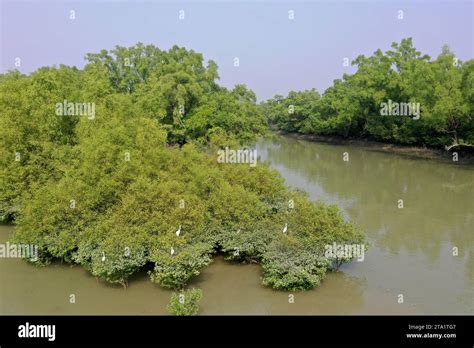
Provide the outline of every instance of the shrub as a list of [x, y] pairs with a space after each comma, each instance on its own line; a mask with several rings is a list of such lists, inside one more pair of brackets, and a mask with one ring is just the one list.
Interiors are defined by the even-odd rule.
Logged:
[[293, 291], [310, 289], [318, 286], [325, 276], [328, 265], [328, 261], [323, 256], [321, 250], [315, 248], [311, 249], [299, 242], [290, 240], [285, 237], [273, 243], [263, 257], [262, 265], [263, 275], [263, 284], [279, 290], [284, 290]]
[[186, 316], [197, 315], [199, 311], [199, 302], [202, 297], [202, 290], [194, 288], [178, 293], [172, 293], [169, 305], [167, 307], [168, 312], [173, 315], [180, 316]]

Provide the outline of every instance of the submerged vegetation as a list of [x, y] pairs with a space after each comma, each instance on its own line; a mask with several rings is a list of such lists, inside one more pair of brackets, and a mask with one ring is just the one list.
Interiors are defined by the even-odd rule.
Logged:
[[[200, 54], [176, 46], [165, 52], [155, 47], [139, 44], [130, 48], [118, 47], [114, 50], [87, 55], [88, 64], [82, 69], [64, 66], [41, 69], [27, 76], [16, 71], [0, 75], [1, 136], [0, 143], [0, 215], [16, 222], [14, 242], [37, 245], [39, 250], [38, 264], [48, 264], [53, 258], [81, 265], [94, 275], [108, 282], [125, 285], [132, 274], [146, 268], [152, 281], [166, 288], [180, 289], [205, 266], [211, 262], [213, 253], [223, 252], [229, 260], [260, 262], [263, 268], [263, 283], [278, 289], [308, 289], [318, 285], [332, 264], [324, 255], [324, 246], [333, 243], [365, 243], [363, 234], [343, 218], [337, 207], [310, 201], [303, 193], [287, 189], [278, 173], [264, 164], [256, 165], [218, 163], [216, 152], [225, 146], [239, 148], [266, 131], [265, 117], [256, 103], [255, 94], [240, 84], [230, 91], [218, 85], [217, 65], [211, 61], [205, 66]], [[70, 102], [82, 103], [80, 111], [75, 105], [65, 114]]]
[[428, 55], [423, 55], [413, 47], [412, 39], [405, 39], [398, 43], [392, 43], [392, 49], [384, 53], [379, 49], [371, 57], [359, 56], [351, 63], [358, 69], [354, 74], [344, 74], [343, 78], [338, 80], [321, 95], [315, 89], [298, 92], [290, 92], [287, 97], [277, 96], [261, 104], [262, 109], [273, 126], [283, 131], [307, 134], [338, 136], [346, 138], [368, 138], [379, 141], [402, 144], [423, 145], [434, 147], [445, 147], [462, 144], [466, 146], [474, 144], [474, 59], [462, 62], [445, 46], [439, 56], [432, 61]]

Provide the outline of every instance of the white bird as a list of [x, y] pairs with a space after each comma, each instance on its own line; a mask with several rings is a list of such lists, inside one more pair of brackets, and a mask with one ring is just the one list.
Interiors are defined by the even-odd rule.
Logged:
[[171, 248], [171, 252], [170, 250], [171, 255], [174, 255], [175, 252], [172, 246]]
[[283, 233], [286, 233], [288, 228], [288, 224], [286, 223], [283, 229]]
[[177, 231], [176, 232], [176, 236], [179, 236], [181, 231], [181, 225], [179, 225], [179, 227]]
[[104, 251], [103, 253], [101, 261], [102, 260], [103, 263], [106, 259]]

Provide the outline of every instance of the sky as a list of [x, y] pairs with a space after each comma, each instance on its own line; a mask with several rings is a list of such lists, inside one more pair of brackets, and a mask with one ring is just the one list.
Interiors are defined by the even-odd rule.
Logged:
[[[219, 66], [220, 84], [230, 88], [239, 83], [244, 83], [257, 94], [258, 100], [268, 99], [277, 94], [285, 95], [291, 90], [317, 89], [322, 92], [344, 73], [354, 73], [354, 67], [344, 67], [344, 58], [352, 60], [360, 54], [371, 55], [376, 49], [389, 50], [392, 42], [411, 36], [417, 49], [433, 58], [440, 54], [442, 45], [447, 44], [460, 60], [474, 59], [474, 1], [451, 0], [367, 1], [350, 0], [340, 1], [264, 1], [260, 0], [232, 1], [203, 0], [187, 1], [103, 1], [25, 1], [0, 0], [0, 72], [16, 68], [26, 74], [41, 67], [63, 64], [83, 67], [86, 53], [97, 52], [103, 49], [111, 49], [116, 45], [131, 46], [138, 42], [153, 44], [161, 49], [168, 49], [176, 44], [203, 54], [205, 60], [213, 59]], [[21, 66], [15, 67], [16, 57], [21, 59]], [[239, 60], [239, 67], [233, 66], [236, 56]], [[184, 11], [184, 19], [179, 18], [180, 10]], [[71, 19], [71, 11], [75, 11], [75, 18]], [[290, 10], [295, 16], [290, 19]]]

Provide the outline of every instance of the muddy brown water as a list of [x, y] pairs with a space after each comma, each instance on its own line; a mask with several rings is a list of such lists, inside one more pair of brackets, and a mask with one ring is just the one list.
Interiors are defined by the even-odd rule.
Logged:
[[[329, 274], [320, 287], [310, 291], [293, 293], [277, 291], [262, 286], [260, 265], [242, 265], [230, 263], [218, 256], [189, 286], [202, 288], [204, 294], [200, 314], [474, 314], [474, 308], [474, 166], [457, 164], [444, 160], [430, 160], [379, 152], [367, 148], [318, 143], [279, 136], [259, 141], [256, 146], [261, 161], [267, 161], [285, 177], [287, 185], [305, 190], [311, 198], [338, 205], [344, 214], [367, 233], [370, 245], [363, 262], [355, 262], [343, 266], [340, 272]], [[134, 275], [127, 289], [106, 284], [97, 280], [80, 267], [58, 263], [42, 268], [34, 267], [19, 259], [0, 258], [0, 314], [165, 314], [171, 292], [152, 284], [145, 273]], [[5, 243], [13, 231], [13, 226], [0, 226], [0, 243]], [[404, 209], [398, 209], [398, 199], [403, 199]], [[349, 162], [343, 161], [343, 152], [349, 153]], [[75, 295], [76, 303], [69, 303], [71, 293]], [[294, 296], [294, 303], [289, 303], [290, 294]], [[458, 248], [458, 254], [453, 256], [453, 248]], [[403, 295], [403, 303], [399, 303], [399, 295]]]

